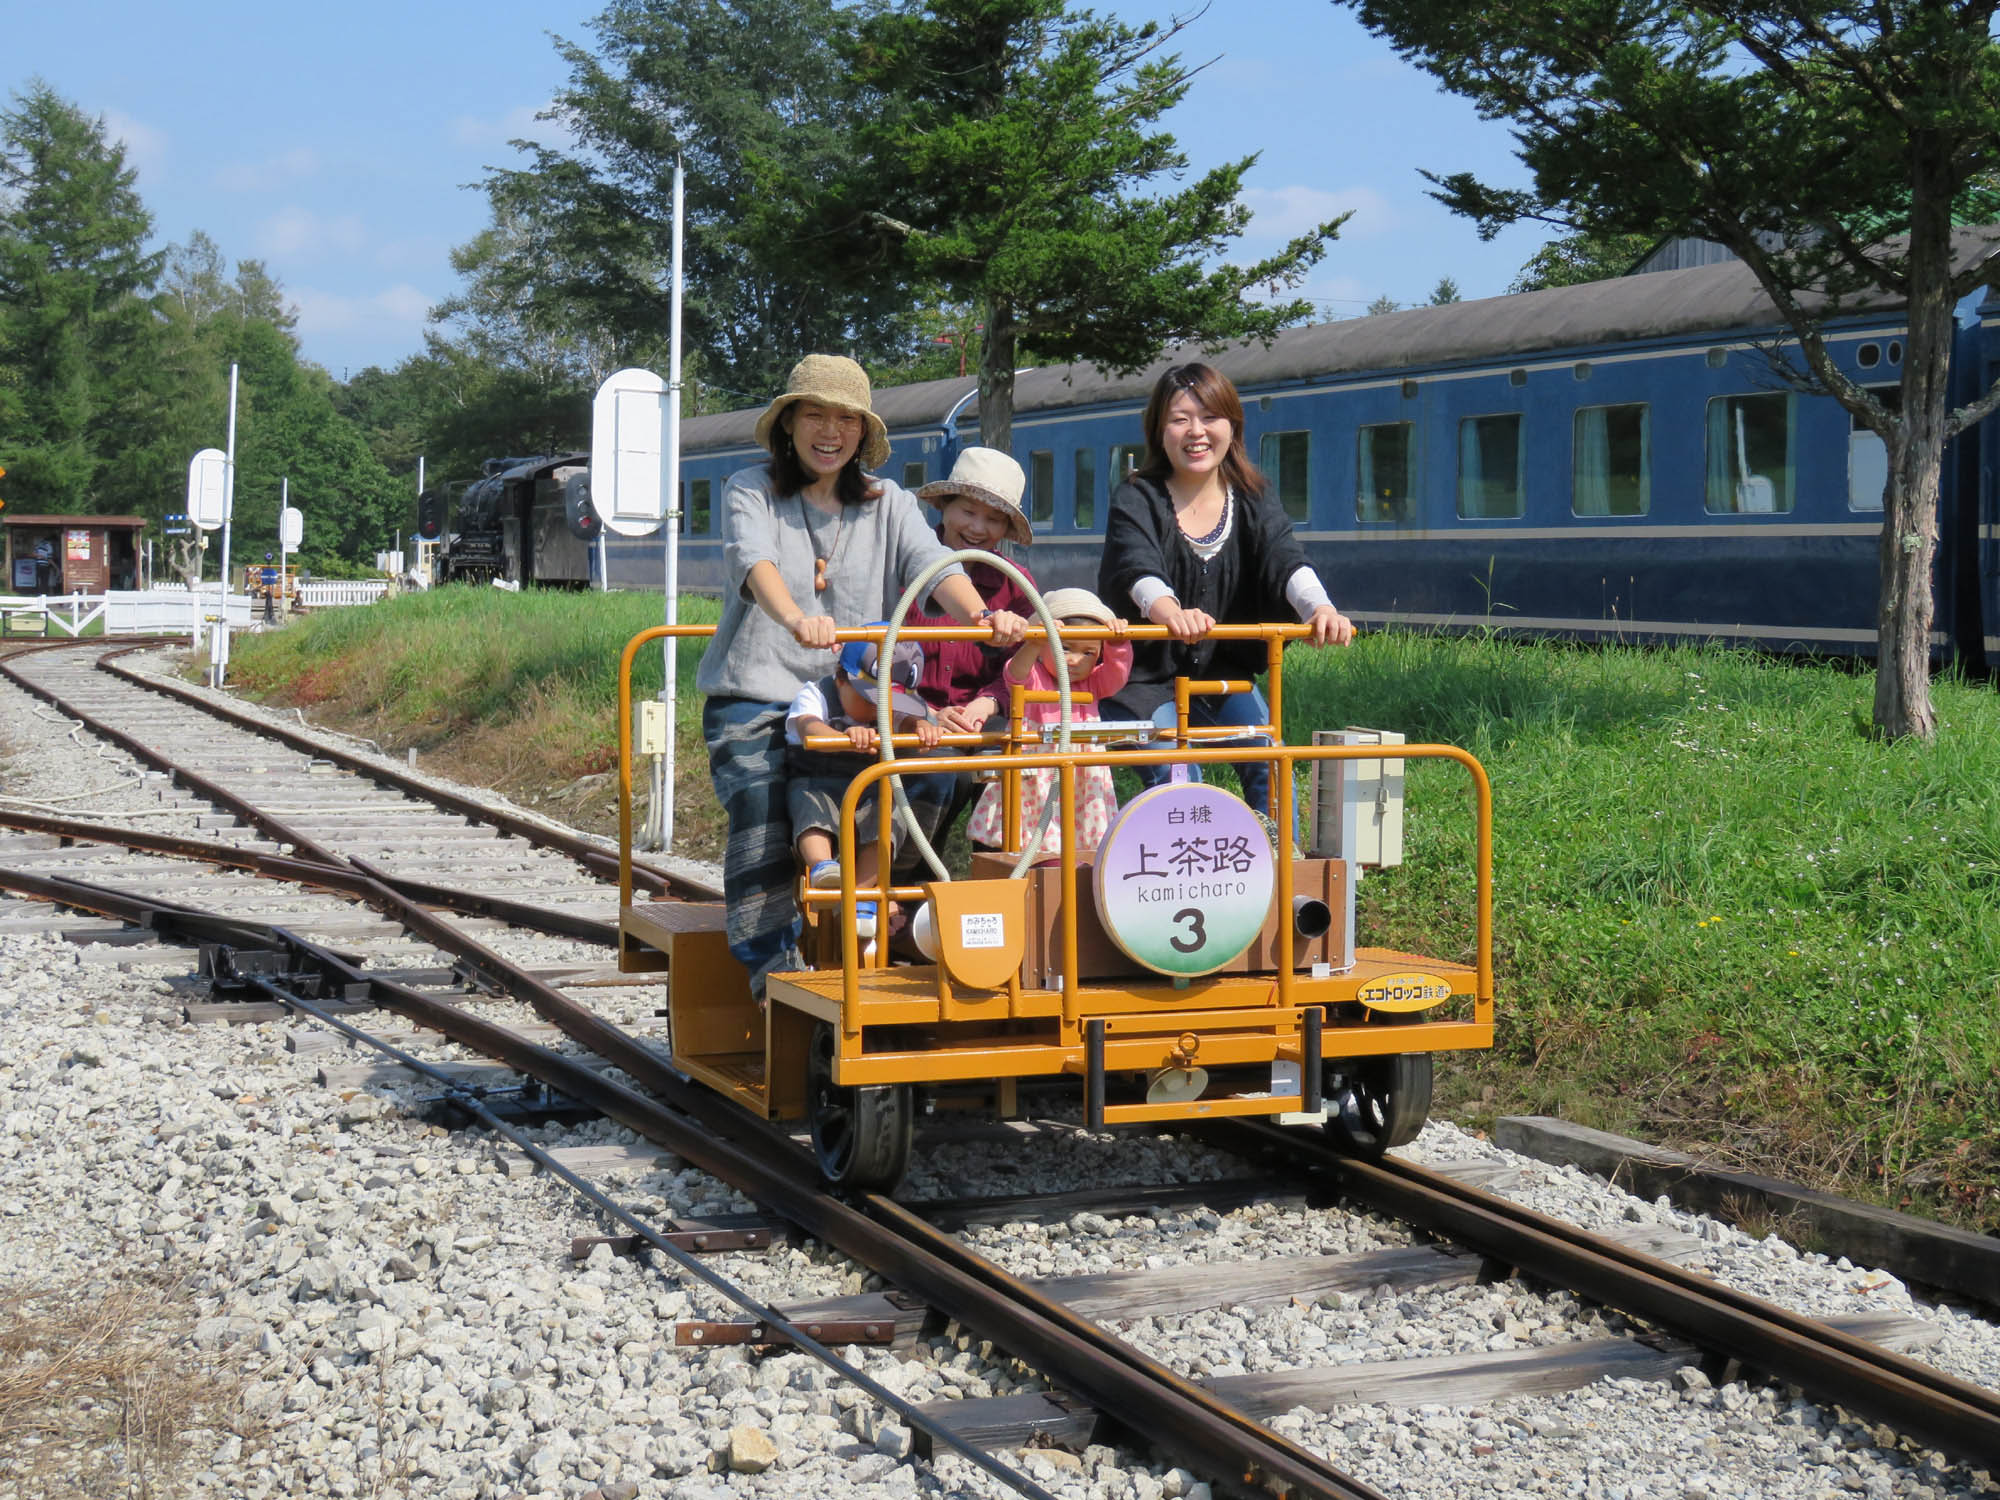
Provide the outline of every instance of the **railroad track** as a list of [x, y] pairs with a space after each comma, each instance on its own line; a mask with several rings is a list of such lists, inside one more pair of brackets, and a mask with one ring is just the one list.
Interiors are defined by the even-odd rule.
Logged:
[[[221, 989], [265, 1005], [371, 1002], [535, 1077], [727, 1181], [780, 1216], [870, 1266], [910, 1295], [887, 1304], [821, 1303], [788, 1309], [791, 1320], [849, 1333], [872, 1323], [906, 1339], [924, 1319], [948, 1319], [1039, 1367], [1065, 1400], [1031, 1392], [1004, 1411], [974, 1399], [949, 1402], [923, 1416], [942, 1432], [980, 1446], [1099, 1437], [1103, 1414], [1223, 1485], [1252, 1493], [1355, 1495], [1375, 1492], [1321, 1457], [1262, 1427], [1256, 1418], [1303, 1404], [1313, 1377], [1222, 1389], [1238, 1398], [1227, 1402], [1107, 1334], [1078, 1309], [1104, 1316], [1148, 1302], [1182, 1309], [1310, 1294], [1346, 1296], [1359, 1284], [1461, 1285], [1479, 1276], [1480, 1259], [1424, 1252], [1407, 1265], [1266, 1267], [1252, 1289], [1235, 1269], [1212, 1270], [1207, 1288], [1166, 1294], [1140, 1276], [1113, 1283], [1027, 1285], [901, 1206], [877, 1197], [846, 1205], [825, 1196], [797, 1148], [679, 1078], [648, 1044], [561, 992], [561, 970], [537, 972], [479, 941], [498, 922], [532, 920], [528, 903], [447, 922], [426, 908], [486, 898], [348, 850], [371, 817], [416, 818], [408, 810], [335, 818], [306, 801], [297, 823], [247, 799], [233, 810], [236, 858], [263, 865], [261, 872], [357, 897], [448, 953], [452, 966], [515, 1003], [502, 1026], [452, 997], [406, 982], [422, 965], [364, 968], [305, 930], [333, 918], [303, 911], [295, 924], [178, 909], [133, 892], [161, 879], [163, 866], [109, 886], [75, 879], [77, 853], [64, 849], [70, 875], [11, 872], [12, 888], [222, 948], [210, 963]], [[1691, 1338], [1673, 1346], [1539, 1356], [1539, 1374], [1488, 1377], [1558, 1382], [1608, 1373], [1648, 1379], [1718, 1354], [1775, 1372], [1971, 1462], [2000, 1451], [2000, 1409], [1991, 1395], [1856, 1343], [1855, 1330], [1819, 1329], [1730, 1297], [1694, 1312], [1701, 1288], [1630, 1246], [1546, 1248], [1503, 1202], [1392, 1170], [1378, 1179], [1350, 1162], [1314, 1160], [1310, 1167], [1343, 1190], [1470, 1242], [1483, 1257], [1580, 1290]], [[64, 711], [114, 712], [45, 659], [39, 652], [31, 670]], [[1463, 1369], [1394, 1372], [1379, 1391], [1495, 1389]], [[688, 1325], [684, 1342], [765, 1341], [776, 1310], [745, 1324]], [[1282, 1149], [1294, 1171], [1309, 1152], [1297, 1139], [1231, 1132], [1225, 1147], [1242, 1155]], [[197, 728], [177, 716], [123, 731], [133, 741], [206, 743]], [[244, 778], [285, 776], [286, 764], [229, 749], [216, 757]], [[598, 920], [581, 893], [543, 904], [569, 922]], [[1339, 1401], [1386, 1399], [1350, 1378], [1333, 1392]], [[587, 1049], [643, 1087], [644, 1094], [582, 1059]], [[89, 837], [44, 816], [38, 830], [58, 838]], [[159, 853], [206, 860], [224, 851], [161, 847]], [[529, 1024], [553, 1028], [548, 1046], [525, 1035]], [[328, 773], [294, 769], [274, 788]], [[458, 868], [447, 859], [421, 868], [432, 876]], [[255, 847], [254, 831], [291, 852]]]

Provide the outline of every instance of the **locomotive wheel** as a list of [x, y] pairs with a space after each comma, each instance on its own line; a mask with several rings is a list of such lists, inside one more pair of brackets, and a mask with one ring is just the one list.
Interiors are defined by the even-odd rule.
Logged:
[[910, 1085], [846, 1087], [835, 1084], [832, 1070], [838, 1046], [831, 1025], [821, 1021], [814, 1026], [807, 1061], [807, 1109], [812, 1143], [822, 1176], [835, 1187], [862, 1190], [892, 1190], [906, 1173], [913, 1141], [914, 1100]]
[[1340, 1149], [1364, 1160], [1378, 1160], [1388, 1148], [1412, 1141], [1426, 1122], [1432, 1100], [1433, 1068], [1430, 1053], [1420, 1053], [1342, 1060], [1327, 1067], [1325, 1130]]

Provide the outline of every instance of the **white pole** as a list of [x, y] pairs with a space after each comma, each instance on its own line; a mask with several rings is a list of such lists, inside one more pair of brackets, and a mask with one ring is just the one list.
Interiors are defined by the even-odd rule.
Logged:
[[238, 366], [232, 362], [230, 377], [230, 394], [222, 533], [223, 541], [221, 556], [220, 605], [212, 661], [211, 686], [219, 688], [224, 685], [228, 656], [228, 633], [227, 616], [231, 527], [235, 473], [238, 379]]
[[287, 549], [285, 541], [286, 512], [289, 508], [289, 481], [287, 476], [281, 480], [281, 506], [278, 518], [279, 568], [276, 582], [277, 596], [274, 607], [280, 619], [284, 618], [284, 604], [287, 592]]
[[[678, 158], [674, 171], [668, 405], [664, 447], [665, 531], [664, 622], [670, 626], [678, 623], [678, 540], [682, 516], [679, 421], [682, 383], [682, 326], [684, 175]], [[670, 636], [663, 641], [663, 684], [661, 696], [666, 708], [665, 752], [654, 765], [653, 800], [649, 824], [656, 837], [654, 846], [663, 851], [670, 847], [673, 833], [672, 789], [676, 749], [677, 684], [677, 638]]]

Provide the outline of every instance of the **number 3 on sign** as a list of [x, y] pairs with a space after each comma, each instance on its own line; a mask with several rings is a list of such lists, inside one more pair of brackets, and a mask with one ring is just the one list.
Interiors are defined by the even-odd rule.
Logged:
[[1169, 940], [1172, 947], [1181, 953], [1194, 953], [1204, 946], [1207, 940], [1201, 908], [1187, 907], [1175, 912], [1170, 920], [1176, 924], [1187, 923], [1186, 934], [1172, 936]]

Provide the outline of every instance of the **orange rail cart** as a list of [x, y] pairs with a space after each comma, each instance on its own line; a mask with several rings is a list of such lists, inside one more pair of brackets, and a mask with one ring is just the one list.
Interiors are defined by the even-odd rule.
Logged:
[[[1346, 858], [1304, 857], [1294, 845], [1294, 765], [1384, 758], [1379, 745], [1215, 746], [1245, 730], [1189, 727], [1189, 697], [1248, 689], [1243, 682], [1180, 682], [1177, 721], [1130, 748], [1136, 726], [1076, 724], [1068, 752], [1044, 741], [1045, 727], [1026, 723], [1018, 687], [1004, 734], [945, 736], [943, 749], [915, 762], [916, 737], [897, 735], [887, 758], [856, 775], [842, 806], [840, 889], [800, 889], [809, 969], [771, 975], [763, 1011], [727, 947], [721, 903], [635, 899], [631, 875], [633, 716], [630, 667], [639, 648], [665, 634], [706, 635], [712, 627], [676, 626], [645, 630], [626, 646], [620, 670], [620, 968], [667, 973], [673, 1062], [763, 1119], [807, 1119], [823, 1174], [841, 1187], [892, 1189], [906, 1170], [921, 1094], [982, 1088], [1008, 1114], [1020, 1079], [1077, 1079], [1088, 1127], [1323, 1111], [1326, 1130], [1350, 1152], [1372, 1157], [1415, 1136], [1429, 1112], [1433, 1054], [1492, 1045], [1491, 790], [1480, 762], [1454, 745], [1397, 744], [1394, 758], [1457, 761], [1471, 777], [1476, 818], [1473, 963], [1355, 945], [1355, 864]], [[980, 772], [1002, 778], [1008, 853], [974, 855], [969, 878], [859, 889], [851, 857], [859, 833], [880, 838], [886, 873], [889, 828], [857, 829], [857, 810], [888, 774]], [[1208, 782], [1169, 782], [1130, 799], [1095, 851], [1063, 838], [1059, 855], [1021, 864], [1020, 771], [1055, 769], [1058, 819], [1071, 828], [1081, 765], [1274, 763], [1268, 817]], [[901, 902], [928, 945], [909, 962], [886, 937], [869, 944], [856, 933], [856, 901]], [[1267, 696], [1274, 725], [1282, 718], [1282, 648], [1303, 626], [1218, 626], [1215, 634], [1268, 642]], [[958, 626], [904, 629], [903, 639], [966, 637]], [[841, 640], [881, 639], [882, 627], [841, 630]], [[1140, 625], [1127, 638], [1165, 635]]]

